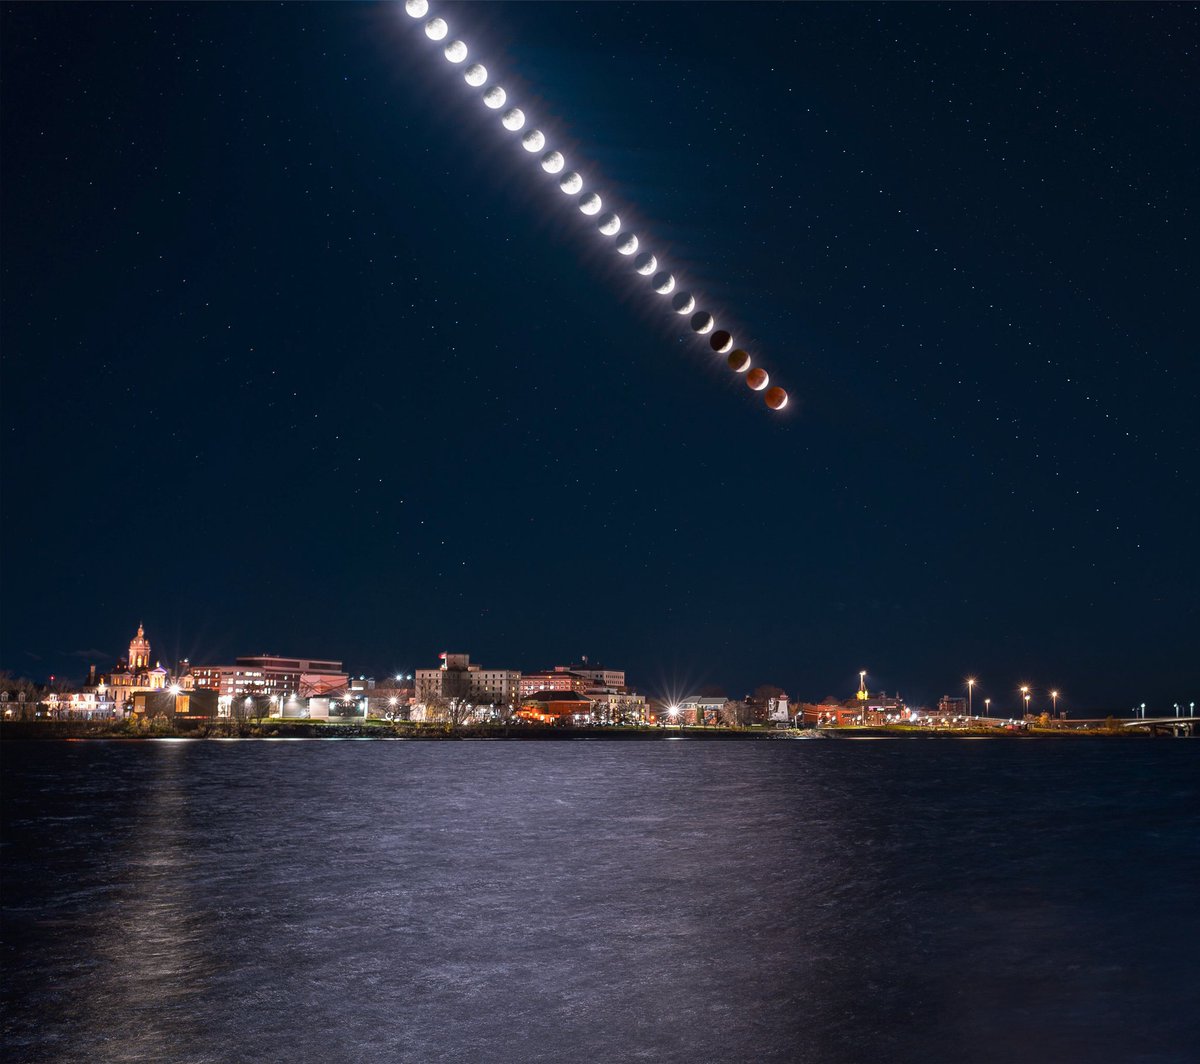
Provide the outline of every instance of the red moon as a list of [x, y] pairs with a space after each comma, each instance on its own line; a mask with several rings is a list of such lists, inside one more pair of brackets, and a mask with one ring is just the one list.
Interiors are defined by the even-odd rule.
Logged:
[[781, 410], [788, 404], [788, 396], [785, 390], [777, 385], [768, 389], [764, 398], [767, 406], [773, 410]]
[[750, 367], [751, 359], [748, 353], [744, 350], [740, 349], [736, 349], [729, 354], [727, 361], [728, 365], [734, 372], [741, 373], [746, 372]]
[[749, 388], [756, 391], [761, 391], [767, 387], [769, 380], [768, 374], [762, 368], [754, 368], [747, 373], [746, 383]]

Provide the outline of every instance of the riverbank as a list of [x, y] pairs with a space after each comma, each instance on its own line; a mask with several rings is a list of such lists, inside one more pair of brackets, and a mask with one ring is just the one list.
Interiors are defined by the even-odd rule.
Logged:
[[795, 739], [875, 740], [882, 739], [934, 740], [945, 739], [981, 739], [1012, 741], [1051, 738], [1083, 739], [1090, 738], [1146, 737], [1146, 733], [1106, 729], [1014, 729], [978, 728], [960, 729], [901, 726], [794, 729], [761, 726], [745, 728], [710, 727], [602, 726], [559, 727], [523, 723], [465, 725], [457, 727], [439, 723], [370, 721], [334, 722], [303, 720], [226, 721], [213, 722], [132, 719], [124, 721], [79, 721], [41, 720], [0, 722], [0, 740], [58, 741], [168, 739], [358, 739], [436, 741], [489, 740], [672, 740], [741, 741]]

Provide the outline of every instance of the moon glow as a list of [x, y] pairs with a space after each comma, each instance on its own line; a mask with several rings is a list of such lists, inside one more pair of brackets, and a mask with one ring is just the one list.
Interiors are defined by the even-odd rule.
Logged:
[[576, 172], [572, 171], [565, 174], [560, 181], [560, 187], [563, 192], [569, 195], [575, 195], [583, 188], [583, 182], [581, 176]]
[[630, 255], [637, 251], [638, 245], [638, 238], [632, 233], [625, 233], [620, 236], [617, 245], [617, 251], [623, 255]]
[[506, 111], [502, 117], [502, 124], [507, 130], [515, 132], [520, 130], [525, 125], [525, 115], [520, 109], [514, 107]]
[[486, 90], [483, 96], [483, 99], [486, 106], [492, 109], [497, 109], [504, 105], [507, 97], [504, 89], [497, 85], [493, 85]]
[[653, 273], [657, 268], [657, 260], [655, 256], [648, 252], [644, 252], [637, 257], [634, 263], [635, 268], [638, 273], [647, 276]]
[[487, 69], [482, 64], [476, 63], [468, 67], [464, 72], [464, 79], [471, 87], [480, 87], [486, 82], [488, 75]]
[[427, 0], [406, 0], [405, 9], [408, 15], [414, 18], [422, 18], [428, 11], [429, 6]]
[[565, 164], [565, 160], [563, 156], [560, 152], [552, 150], [543, 155], [541, 162], [542, 167], [547, 173], [556, 174], [562, 170]]
[[698, 311], [691, 317], [690, 324], [694, 332], [700, 334], [706, 334], [714, 328], [715, 321], [712, 315], [705, 311]]
[[545, 138], [543, 133], [536, 128], [525, 133], [522, 139], [522, 144], [525, 149], [530, 152], [536, 152], [541, 150], [545, 144]]
[[655, 291], [660, 294], [668, 294], [674, 289], [675, 282], [674, 276], [669, 273], [664, 271], [656, 274], [652, 280], [652, 284]]
[[597, 193], [591, 192], [580, 201], [579, 208], [582, 213], [589, 216], [597, 214], [600, 210], [603, 202]]
[[607, 236], [612, 236], [618, 233], [621, 223], [620, 219], [618, 215], [610, 212], [602, 217], [598, 224], [598, 228], [601, 233]]
[[695, 301], [693, 296], [688, 292], [682, 291], [677, 293], [672, 300], [672, 306], [675, 311], [681, 315], [685, 315], [691, 313], [695, 306]]
[[444, 55], [448, 61], [456, 64], [464, 61], [468, 54], [468, 50], [466, 44], [460, 40], [456, 40], [445, 46]]
[[426, 35], [432, 40], [439, 41], [445, 38], [448, 33], [448, 24], [442, 18], [435, 18], [426, 23], [425, 28]]

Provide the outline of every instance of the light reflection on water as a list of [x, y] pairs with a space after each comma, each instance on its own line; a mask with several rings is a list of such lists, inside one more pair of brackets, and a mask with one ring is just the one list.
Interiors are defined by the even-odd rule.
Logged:
[[761, 742], [335, 743], [318, 741], [258, 742], [8, 744], [4, 751], [4, 1024], [7, 1060], [538, 1061], [652, 1059], [658, 1061], [1185, 1060], [1200, 1035], [1194, 1013], [1157, 1008], [1162, 989], [1187, 985], [1198, 926], [1192, 893], [1200, 875], [1194, 746], [1181, 742], [845, 743]]

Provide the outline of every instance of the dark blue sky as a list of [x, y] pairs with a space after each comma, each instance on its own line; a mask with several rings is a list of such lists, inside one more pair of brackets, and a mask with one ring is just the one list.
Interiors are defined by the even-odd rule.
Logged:
[[1188, 6], [456, 4], [440, 12], [601, 193], [794, 396], [775, 416], [690, 335], [488, 112], [398, 5], [16, 5], [2, 11], [3, 589], [0, 666], [36, 676], [108, 665], [144, 620], [158, 655], [213, 662], [262, 651], [343, 658], [355, 673], [432, 665], [440, 649], [465, 650], [486, 664], [531, 669], [589, 654], [654, 694], [666, 683], [779, 684], [803, 699], [852, 692], [862, 667], [879, 686], [921, 702], [980, 678], [977, 694], [1013, 706], [1017, 684], [1059, 688], [1074, 708], [1195, 699], [1200, 682], [1196, 571], [1197, 427], [1197, 8]]

